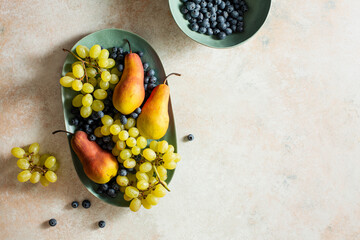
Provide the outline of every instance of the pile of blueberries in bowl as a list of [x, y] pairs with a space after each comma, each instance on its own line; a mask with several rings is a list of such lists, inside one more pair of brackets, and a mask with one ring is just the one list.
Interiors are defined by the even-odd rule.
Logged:
[[218, 39], [222, 39], [226, 38], [226, 36], [236, 32], [240, 33], [244, 31], [244, 14], [249, 10], [248, 6], [244, 0], [181, 0], [183, 3], [180, 10], [184, 15], [185, 19], [189, 21], [190, 25], [189, 26], [191, 30], [203, 34], [216, 36]]

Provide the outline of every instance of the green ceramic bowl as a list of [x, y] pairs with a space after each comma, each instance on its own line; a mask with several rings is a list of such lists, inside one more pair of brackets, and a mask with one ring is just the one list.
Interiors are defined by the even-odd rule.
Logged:
[[218, 40], [215, 36], [210, 36], [192, 31], [189, 27], [189, 22], [185, 19], [183, 14], [180, 11], [180, 9], [183, 4], [180, 0], [169, 0], [169, 4], [171, 12], [175, 21], [181, 30], [189, 37], [197, 42], [209, 47], [218, 48], [227, 48], [235, 46], [245, 41], [254, 35], [261, 27], [265, 21], [269, 11], [270, 10], [271, 0], [248, 0], [247, 3], [249, 7], [249, 11], [245, 13], [244, 19], [245, 31], [242, 33], [234, 33], [222, 40]]
[[[105, 48], [111, 48], [115, 46], [124, 48], [125, 49], [129, 49], [124, 39], [128, 39], [130, 42], [134, 52], [139, 50], [144, 51], [143, 62], [148, 62], [151, 68], [155, 70], [157, 79], [165, 79], [165, 74], [164, 69], [159, 57], [153, 48], [141, 37], [133, 33], [118, 29], [106, 29], [88, 35], [80, 40], [72, 47], [71, 51], [75, 52], [76, 45], [83, 45], [89, 48], [95, 44], [99, 44]], [[73, 151], [70, 144], [71, 137], [69, 134], [68, 138], [72, 156], [73, 164], [80, 179], [86, 188], [94, 195], [105, 202], [117, 206], [128, 206], [130, 202], [126, 202], [123, 198], [123, 194], [119, 193], [116, 198], [106, 197], [100, 194], [96, 193], [97, 184], [91, 181], [85, 174], [81, 163], [77, 156]], [[75, 132], [75, 127], [69, 124], [69, 120], [74, 117], [71, 111], [72, 103], [72, 98], [78, 94], [78, 93], [69, 88], [61, 87], [63, 108], [66, 131]], [[175, 125], [171, 102], [170, 100], [169, 105], [170, 124], [166, 134], [163, 138], [173, 145], [176, 152], [177, 146]], [[68, 54], [63, 65], [62, 76], [64, 76], [67, 72], [71, 71], [71, 64], [77, 60], [70, 54]], [[171, 181], [174, 171], [168, 171], [168, 177], [166, 181], [168, 183]]]

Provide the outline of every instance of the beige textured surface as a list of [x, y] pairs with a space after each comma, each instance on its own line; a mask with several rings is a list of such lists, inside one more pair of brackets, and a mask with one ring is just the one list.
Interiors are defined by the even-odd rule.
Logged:
[[[146, 239], [177, 240], [214, 239], [329, 240], [360, 240], [360, 113], [359, 13], [360, 0], [274, 1], [267, 21], [257, 35], [243, 45], [228, 50], [215, 50], [197, 44], [182, 34], [171, 17], [166, 0], [79, 1], [15, 1], [0, 0], [0, 177], [0, 239], [120, 239], [125, 240]], [[62, 136], [52, 136], [50, 131], [64, 127], [58, 80], [65, 55], [60, 48], [70, 47], [80, 38], [94, 31], [111, 27], [121, 28], [140, 34], [156, 49], [167, 71], [175, 71], [183, 74], [182, 78], [171, 81], [173, 106], [176, 120], [180, 152], [183, 157], [171, 184], [173, 191], [150, 211], [142, 210], [137, 213], [107, 205], [92, 197], [79, 181], [72, 164], [66, 139]], [[53, 153], [60, 159], [59, 182], [47, 188], [37, 185], [17, 183], [16, 161], [9, 154], [13, 146], [39, 141], [43, 149]], [[70, 209], [70, 201], [88, 198], [93, 202], [90, 209]], [[183, 143], [180, 138], [191, 132], [197, 139], [191, 143]], [[54, 228], [49, 228], [46, 221], [54, 216], [59, 224]], [[107, 223], [106, 229], [98, 229], [95, 222], [104, 219]]]

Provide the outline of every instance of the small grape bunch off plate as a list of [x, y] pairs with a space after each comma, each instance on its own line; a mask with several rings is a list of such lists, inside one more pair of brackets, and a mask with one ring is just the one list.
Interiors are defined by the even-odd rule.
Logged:
[[[166, 77], [163, 66], [155, 50], [142, 38], [137, 35], [130, 32], [118, 29], [105, 29], [88, 35], [80, 40], [72, 47], [71, 52], [76, 53], [76, 48], [79, 44], [90, 48], [96, 44], [100, 44], [103, 48], [108, 49], [115, 47], [119, 47], [125, 49], [129, 49], [125, 39], [129, 40], [133, 51], [139, 51], [143, 52], [142, 61], [147, 62], [151, 68], [155, 70], [155, 75], [157, 79], [157, 84]], [[119, 194], [115, 197], [110, 197], [97, 193], [99, 185], [90, 180], [84, 172], [83, 167], [79, 159], [71, 147], [71, 134], [68, 138], [72, 156], [73, 164], [80, 179], [87, 189], [94, 195], [105, 202], [116, 206], [127, 207], [130, 202], [124, 200], [123, 194]], [[71, 132], [75, 132], [76, 127], [70, 124], [71, 120], [74, 116], [71, 111], [72, 107], [72, 99], [80, 92], [76, 92], [69, 88], [61, 87], [62, 99], [65, 122], [66, 131]], [[175, 125], [171, 103], [170, 99], [168, 108], [170, 121], [169, 122], [169, 127], [165, 136], [158, 141], [165, 140], [174, 147], [175, 153], [177, 148]], [[73, 55], [69, 53], [66, 58], [62, 72], [62, 77], [72, 70], [72, 64], [78, 60]], [[165, 182], [169, 183], [174, 173], [174, 170], [167, 170], [167, 178]], [[149, 139], [147, 143], [151, 143]]]

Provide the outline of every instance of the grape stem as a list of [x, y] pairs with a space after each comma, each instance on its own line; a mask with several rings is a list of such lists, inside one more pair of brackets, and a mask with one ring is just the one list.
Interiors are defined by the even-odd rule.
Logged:
[[166, 84], [167, 82], [167, 78], [173, 75], [180, 76], [182, 75], [178, 73], [171, 73], [167, 75], [164, 80], [163, 84]]
[[54, 134], [61, 132], [67, 133], [73, 135], [75, 134], [68, 131], [62, 130], [57, 130], [51, 133]]
[[167, 186], [165, 182], [161, 180], [160, 176], [157, 170], [155, 165], [153, 163], [153, 166], [155, 173], [158, 178], [160, 184], [163, 185], [163, 186], [166, 190], [170, 192], [170, 190]]

